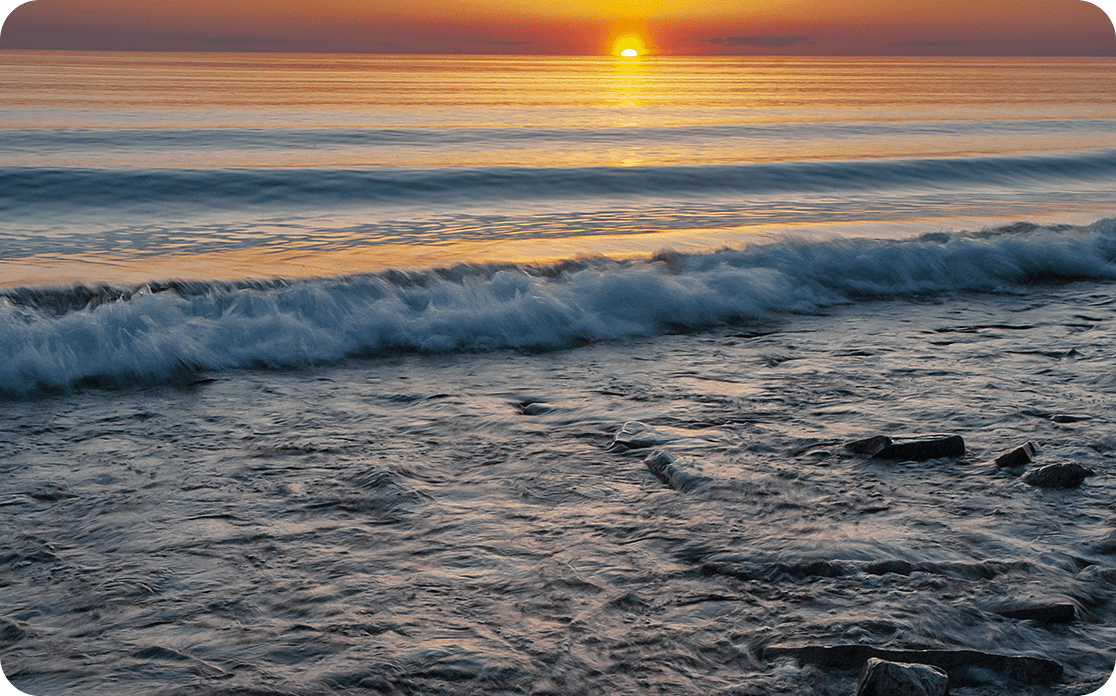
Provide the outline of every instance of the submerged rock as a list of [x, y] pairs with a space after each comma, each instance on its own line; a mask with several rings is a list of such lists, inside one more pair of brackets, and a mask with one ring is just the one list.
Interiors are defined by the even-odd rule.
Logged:
[[1004, 468], [1022, 466], [1032, 462], [1037, 450], [1031, 442], [1027, 442], [1022, 445], [1014, 449], [1007, 453], [1001, 455], [994, 460], [995, 465], [999, 468]]
[[1090, 544], [1089, 549], [1094, 553], [1105, 554], [1107, 555], [1116, 554], [1116, 530], [1113, 530], [1103, 537]]
[[647, 448], [666, 441], [654, 428], [637, 421], [630, 421], [623, 424], [620, 430], [614, 435], [614, 439], [607, 449], [607, 451], [623, 452], [629, 450]]
[[1025, 603], [1019, 602], [1001, 606], [993, 609], [993, 613], [1009, 618], [1024, 620], [1034, 620], [1044, 623], [1071, 623], [1075, 617], [1075, 606], [1071, 603], [1057, 603], [1053, 602], [1041, 603]]
[[687, 472], [676, 466], [677, 458], [663, 451], [654, 451], [643, 461], [648, 469], [665, 484], [674, 489], [683, 492], [692, 492], [713, 482], [711, 478]]
[[707, 562], [700, 567], [699, 572], [703, 575], [722, 575], [743, 580], [761, 580], [767, 582], [810, 580], [817, 578], [827, 578], [840, 577], [848, 574], [848, 569], [840, 563], [826, 560], [803, 561], [793, 563], [780, 562], [768, 563], [760, 563], [738, 562], [734, 563], [718, 562]]
[[893, 443], [890, 437], [884, 436], [875, 436], [847, 443], [845, 447], [847, 450], [861, 456], [872, 456]]
[[1116, 568], [1106, 567], [1108, 566], [1090, 565], [1077, 574], [1077, 579], [1086, 582], [1103, 582], [1112, 585], [1116, 585]]
[[1081, 415], [1076, 415], [1063, 414], [1059, 415], [1055, 415], [1051, 419], [1054, 423], [1065, 424], [1091, 420], [1093, 416]]
[[545, 414], [554, 410], [554, 407], [544, 403], [538, 402], [523, 402], [518, 405], [518, 410], [524, 415], [533, 416]]
[[1043, 658], [1014, 655], [1001, 655], [971, 650], [887, 650], [865, 645], [808, 646], [791, 646], [774, 645], [765, 647], [762, 653], [764, 660], [787, 656], [796, 658], [801, 662], [835, 669], [859, 669], [872, 658], [896, 662], [930, 665], [943, 669], [952, 683], [958, 686], [974, 685], [995, 681], [997, 677], [1005, 677], [1023, 684], [1034, 685], [1052, 684], [1061, 678], [1064, 669], [1059, 663]]
[[939, 668], [928, 665], [891, 662], [872, 657], [868, 660], [857, 682], [856, 696], [944, 696], [948, 695], [949, 680], [948, 675]]
[[1093, 470], [1071, 462], [1046, 465], [1036, 469], [1029, 470], [1021, 477], [1022, 481], [1030, 485], [1038, 487], [1062, 489], [1074, 487], [1082, 483], [1085, 478], [1096, 474]]
[[870, 563], [864, 567], [864, 571], [869, 574], [876, 575], [883, 575], [887, 573], [893, 573], [901, 575], [908, 576], [915, 570], [915, 566], [909, 562], [896, 559], [895, 560], [879, 561]]
[[951, 436], [942, 436], [919, 440], [889, 444], [872, 455], [872, 459], [881, 459], [901, 461], [922, 461], [950, 457], [961, 457], [965, 455], [965, 445], [962, 437], [957, 435]]

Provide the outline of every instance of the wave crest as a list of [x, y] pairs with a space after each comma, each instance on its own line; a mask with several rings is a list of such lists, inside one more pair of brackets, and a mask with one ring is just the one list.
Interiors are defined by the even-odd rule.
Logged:
[[115, 169], [0, 167], [0, 211], [41, 215], [42, 206], [88, 208], [177, 204], [223, 209], [274, 205], [297, 206], [437, 203], [484, 200], [547, 200], [568, 198], [686, 196], [863, 191], [927, 190], [1055, 185], [1059, 182], [1107, 182], [1116, 174], [1116, 149], [1037, 155], [872, 159], [844, 161], [798, 161], [690, 166], [599, 167], [495, 167], [422, 169], [394, 168], [334, 169]]
[[411, 351], [432, 352], [567, 348], [588, 342], [731, 324], [742, 325], [859, 301], [964, 292], [1013, 292], [1038, 282], [1116, 279], [1116, 219], [1106, 219], [1087, 227], [1038, 228], [1030, 224], [969, 235], [933, 234], [907, 241], [847, 240], [832, 242], [790, 241], [700, 255], [665, 253], [640, 261], [584, 259], [551, 266], [505, 265], [467, 266], [420, 272], [395, 271], [347, 277], [226, 283], [168, 282], [123, 289], [106, 286], [45, 289], [15, 288], [0, 293], [0, 349], [8, 358], [0, 368], [0, 394], [17, 398], [84, 385], [175, 382], [209, 372], [252, 367], [277, 368], [320, 364], [352, 357]]

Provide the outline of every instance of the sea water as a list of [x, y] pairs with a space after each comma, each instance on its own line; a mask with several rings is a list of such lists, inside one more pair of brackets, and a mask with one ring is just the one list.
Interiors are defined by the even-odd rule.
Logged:
[[[771, 656], [765, 647], [852, 644], [888, 649], [960, 649], [1054, 659], [1064, 670], [1054, 685], [1021, 684], [987, 670], [952, 690], [955, 694], [1089, 694], [1106, 681], [1116, 660], [1112, 413], [1116, 413], [1116, 65], [1109, 59], [562, 58], [8, 52], [0, 53], [0, 509], [0, 660], [10, 681], [30, 694], [468, 694], [851, 694], [857, 671]], [[966, 456], [918, 462], [872, 460], [845, 450], [846, 442], [874, 435], [907, 438], [961, 434]], [[1079, 487], [1056, 491], [1026, 484], [1024, 470], [1068, 461], [1094, 471]], [[1072, 604], [1072, 622], [1049, 624], [995, 613], [1015, 601]], [[656, 451], [702, 484], [675, 491], [644, 463]], [[1038, 452], [1027, 467], [999, 468], [990, 461], [1029, 440]], [[625, 424], [644, 433], [643, 448], [614, 445]]]

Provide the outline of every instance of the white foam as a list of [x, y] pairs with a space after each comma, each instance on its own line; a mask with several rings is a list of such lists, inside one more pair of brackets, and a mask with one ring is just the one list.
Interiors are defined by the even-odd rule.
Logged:
[[199, 372], [258, 367], [282, 368], [399, 351], [470, 351], [496, 349], [551, 349], [576, 346], [583, 341], [606, 340], [728, 323], [742, 324], [864, 300], [944, 293], [1021, 291], [1037, 282], [1116, 279], [1116, 220], [1103, 220], [1088, 228], [1013, 230], [966, 236], [934, 235], [909, 241], [786, 242], [693, 256], [666, 254], [641, 262], [586, 261], [548, 270], [526, 266], [460, 267], [450, 272], [372, 275], [271, 285], [199, 286], [173, 291], [124, 293], [127, 298], [71, 311], [9, 299], [0, 307], [0, 349], [8, 358], [0, 367], [0, 390], [10, 396], [89, 383], [146, 383], [190, 379]]

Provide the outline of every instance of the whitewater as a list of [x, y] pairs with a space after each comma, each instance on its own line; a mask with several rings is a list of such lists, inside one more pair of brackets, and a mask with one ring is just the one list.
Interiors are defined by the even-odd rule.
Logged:
[[[1116, 515], [1113, 511], [1116, 295], [1116, 75], [1110, 59], [649, 59], [58, 53], [0, 52], [0, 510], [0, 662], [11, 683], [29, 694], [852, 694], [864, 650], [981, 654], [983, 662], [950, 667], [951, 694], [1091, 694], [1116, 665]], [[850, 443], [874, 436], [911, 440], [961, 435], [961, 455], [879, 459]], [[1086, 467], [1085, 480], [1063, 489], [1034, 485], [1033, 471], [1054, 463]], [[1028, 442], [1033, 461], [1001, 467], [994, 460]]]

